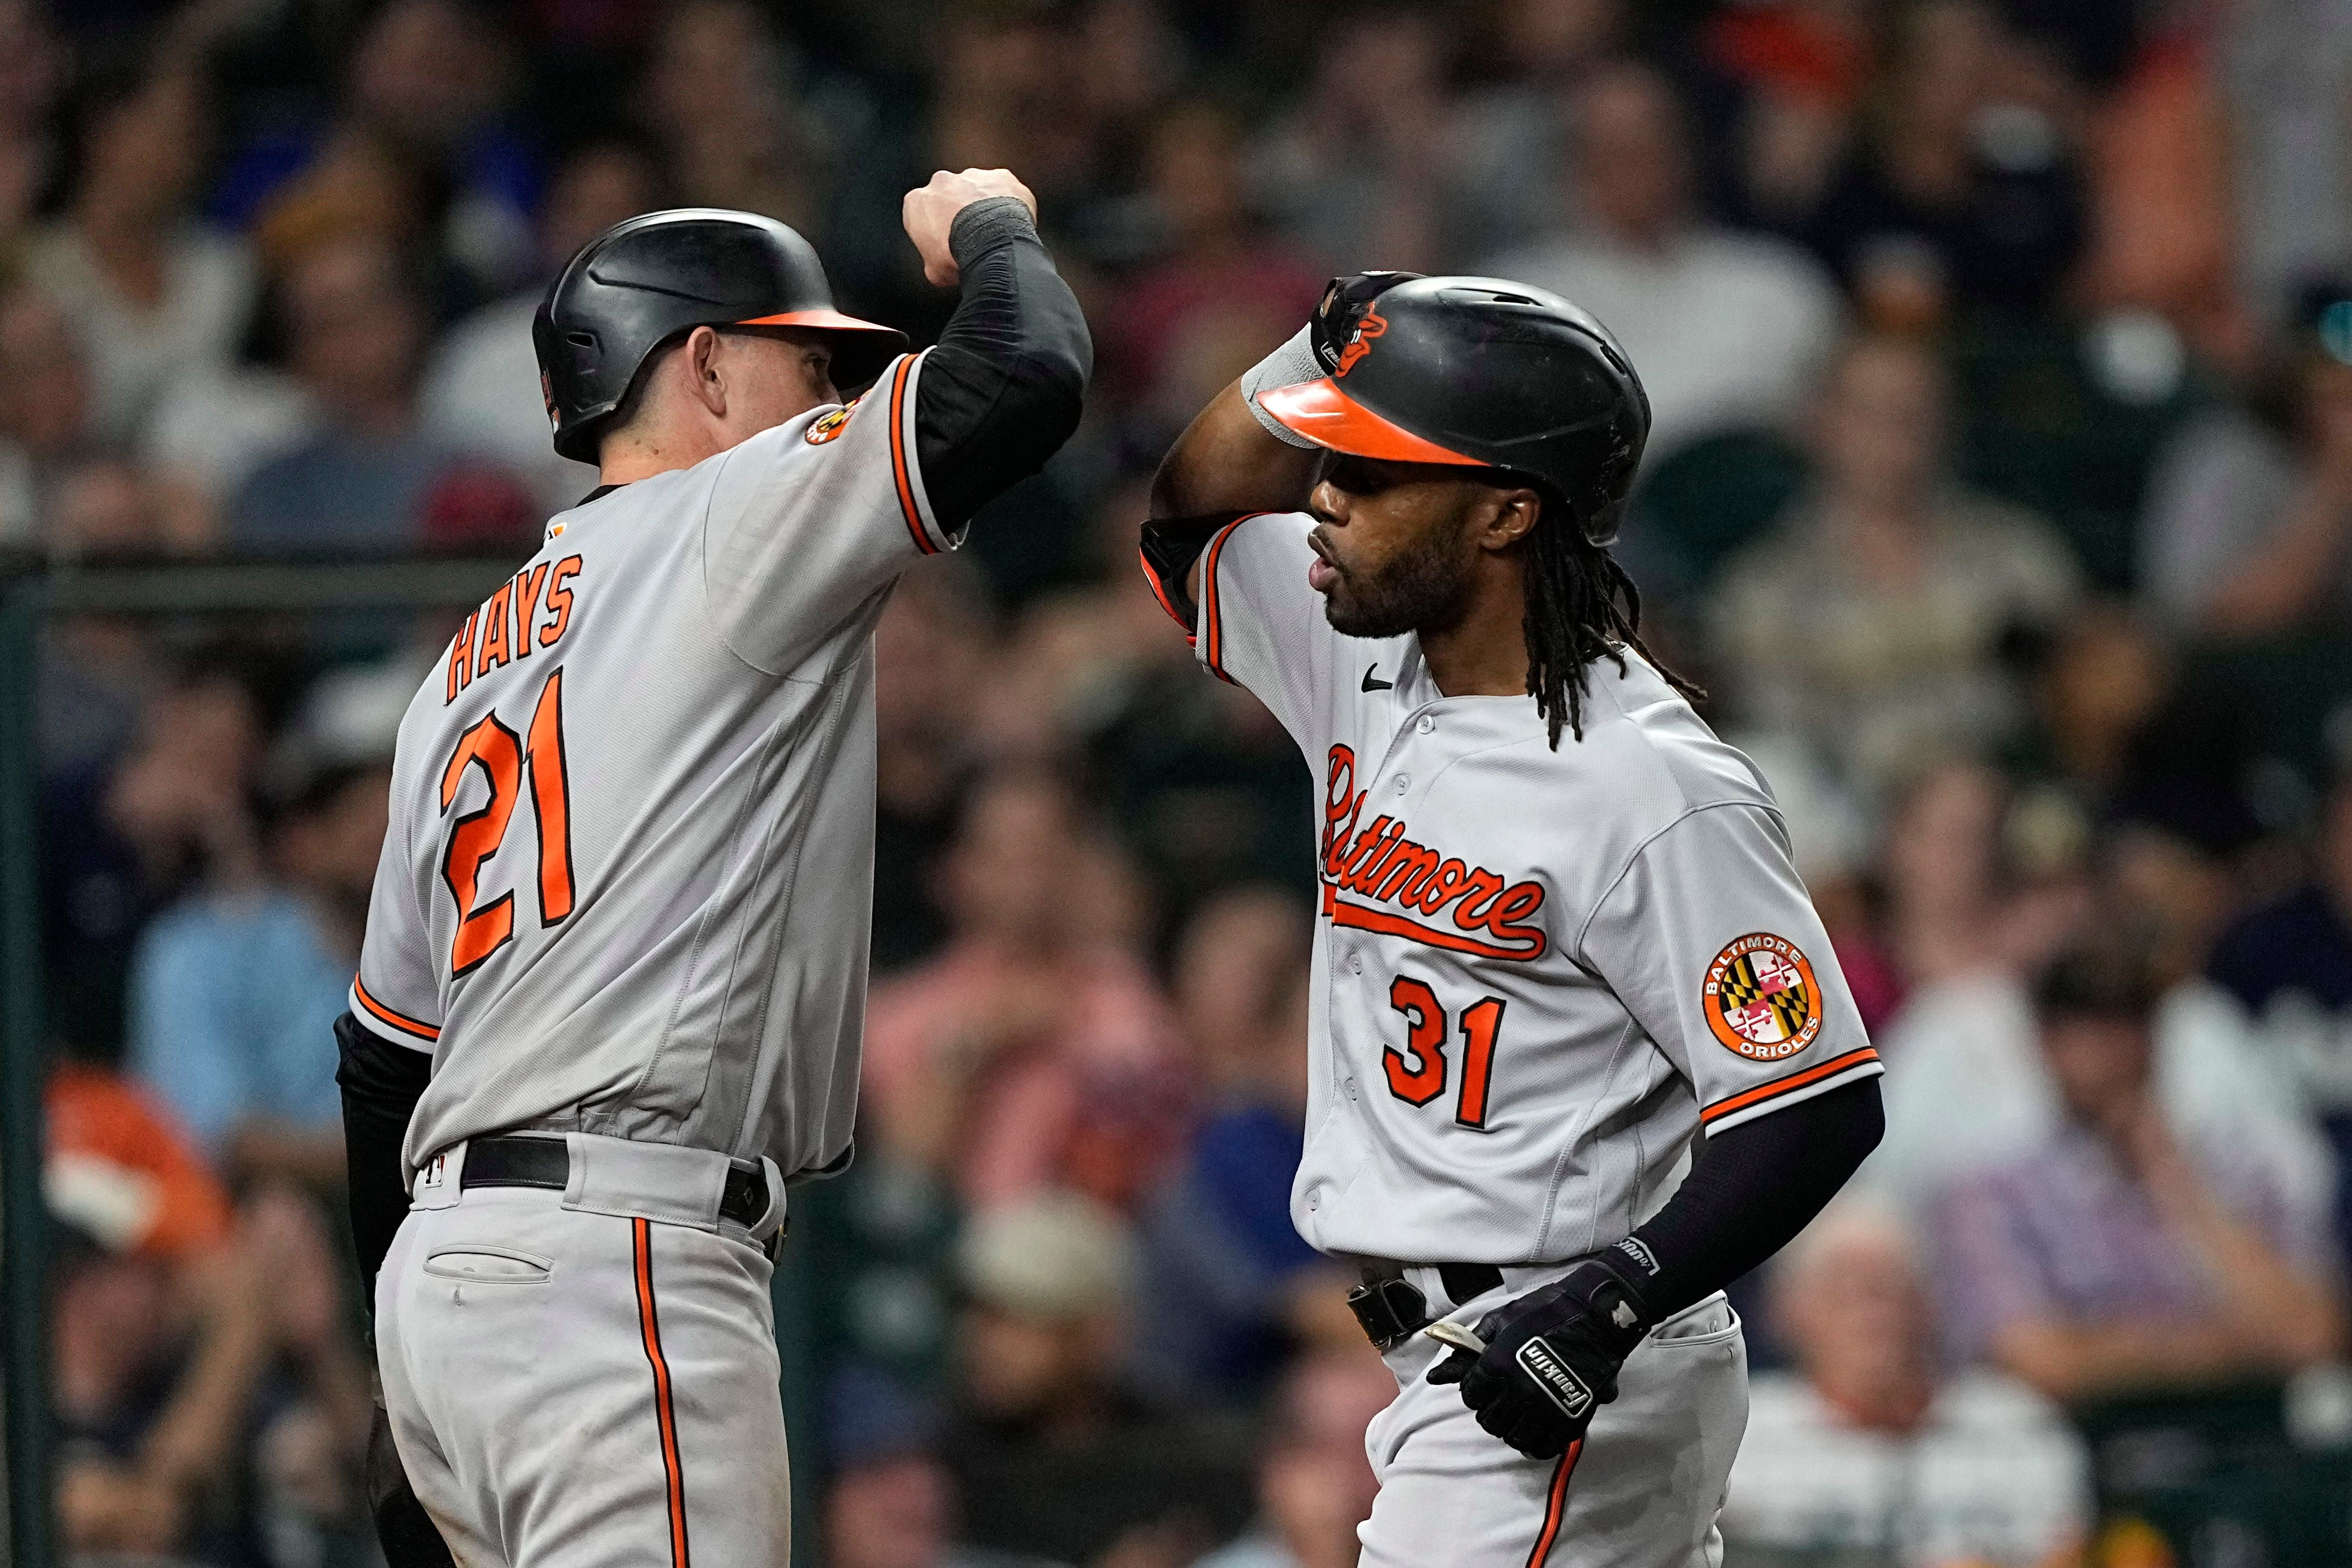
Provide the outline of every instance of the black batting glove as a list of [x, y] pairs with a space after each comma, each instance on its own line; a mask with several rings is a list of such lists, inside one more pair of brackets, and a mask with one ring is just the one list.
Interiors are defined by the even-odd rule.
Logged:
[[1460, 1384], [1463, 1399], [1485, 1430], [1531, 1458], [1555, 1458], [1585, 1433], [1598, 1406], [1616, 1397], [1618, 1369], [1648, 1332], [1652, 1321], [1633, 1282], [1600, 1255], [1582, 1260], [1559, 1280], [1505, 1305], [1481, 1321], [1475, 1332], [1486, 1347], [1480, 1354], [1458, 1347], [1431, 1369], [1426, 1380], [1433, 1385]]
[[1331, 279], [1310, 320], [1310, 342], [1317, 360], [1327, 377], [1339, 369], [1347, 348], [1357, 340], [1366, 311], [1379, 295], [1396, 285], [1419, 279], [1426, 275], [1407, 271], [1373, 271]]

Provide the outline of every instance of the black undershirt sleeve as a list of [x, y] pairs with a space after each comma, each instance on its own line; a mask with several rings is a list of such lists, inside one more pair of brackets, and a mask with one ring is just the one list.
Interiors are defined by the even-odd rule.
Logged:
[[957, 215], [949, 240], [960, 271], [961, 299], [923, 367], [914, 397], [917, 447], [926, 494], [942, 529], [961, 527], [982, 505], [1041, 466], [1076, 428], [1092, 361], [1091, 338], [1075, 296], [1058, 274], [1023, 203], [1008, 196], [972, 204]]
[[372, 1315], [376, 1276], [410, 1202], [403, 1179], [402, 1148], [413, 1113], [429, 1081], [433, 1058], [428, 1053], [392, 1042], [364, 1027], [347, 1011], [334, 1022], [340, 1061], [336, 1078], [341, 1090], [350, 1215], [365, 1290], [364, 1300]]
[[1685, 1182], [1660, 1212], [1632, 1233], [1658, 1264], [1656, 1272], [1637, 1286], [1652, 1322], [1661, 1321], [1745, 1275], [1785, 1246], [1823, 1208], [1880, 1141], [1885, 1128], [1878, 1082], [1873, 1078], [1848, 1084], [1707, 1138]]

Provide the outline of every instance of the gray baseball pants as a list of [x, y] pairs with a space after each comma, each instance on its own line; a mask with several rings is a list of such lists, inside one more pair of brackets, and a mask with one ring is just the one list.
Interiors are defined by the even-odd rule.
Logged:
[[765, 1237], [781, 1222], [782, 1185], [770, 1166], [771, 1210], [755, 1231], [717, 1218], [727, 1160], [716, 1153], [571, 1134], [568, 1190], [460, 1186], [463, 1144], [428, 1164], [378, 1280], [377, 1351], [393, 1435], [412, 1484], [462, 1568], [688, 1568], [691, 1563], [782, 1567], [789, 1562], [789, 1482]]
[[[1618, 1398], [1599, 1409], [1584, 1439], [1559, 1460], [1528, 1459], [1481, 1428], [1454, 1385], [1429, 1385], [1424, 1375], [1447, 1348], [1418, 1333], [1385, 1355], [1400, 1394], [1367, 1429], [1367, 1448], [1381, 1488], [1370, 1519], [1359, 1528], [1361, 1568], [1720, 1568], [1724, 1547], [1715, 1523], [1748, 1415], [1746, 1351], [1738, 1317], [1719, 1293], [1664, 1322], [1633, 1353], [1620, 1370]], [[1504, 1287], [1442, 1314], [1469, 1328], [1505, 1301], [1559, 1275], [1556, 1267], [1507, 1270]], [[1447, 1300], [1435, 1269], [1412, 1269], [1407, 1275], [1436, 1309]]]

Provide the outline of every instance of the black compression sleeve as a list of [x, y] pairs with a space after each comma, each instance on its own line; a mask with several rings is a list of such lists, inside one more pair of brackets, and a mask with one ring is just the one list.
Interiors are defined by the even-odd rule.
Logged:
[[[1885, 1121], [1875, 1078], [1839, 1088], [1707, 1138], [1685, 1181], [1657, 1215], [1633, 1231], [1632, 1238], [1657, 1266], [1645, 1281], [1636, 1249], [1621, 1243], [1611, 1263], [1633, 1276], [1652, 1322], [1660, 1321], [1740, 1278], [1778, 1251], [1822, 1210], [1880, 1141]], [[1624, 1255], [1634, 1256], [1635, 1268], [1625, 1269]]]
[[1076, 428], [1092, 361], [1091, 339], [1075, 296], [1058, 275], [1023, 204], [1009, 196], [972, 204], [959, 213], [950, 231], [950, 246], [961, 272], [961, 300], [924, 364], [916, 392], [917, 448], [927, 496], [942, 529], [955, 530], [989, 500], [1040, 467]]
[[1192, 566], [1218, 530], [1247, 513], [1233, 512], [1201, 517], [1149, 520], [1141, 528], [1140, 549], [1145, 569], [1172, 610], [1189, 629], [1197, 622], [1197, 609], [1186, 590], [1186, 579]]
[[432, 1058], [428, 1053], [384, 1040], [345, 1012], [334, 1025], [340, 1060], [336, 1079], [341, 1090], [350, 1210], [355, 1246], [372, 1315], [375, 1278], [410, 1202], [403, 1179], [402, 1149], [411, 1118], [430, 1078]]

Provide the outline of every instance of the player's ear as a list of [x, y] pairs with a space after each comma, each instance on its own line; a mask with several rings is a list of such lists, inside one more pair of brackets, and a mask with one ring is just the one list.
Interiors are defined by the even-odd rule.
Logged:
[[723, 418], [727, 411], [726, 382], [721, 362], [719, 333], [709, 326], [695, 327], [684, 343], [682, 360], [687, 371], [689, 389], [714, 418]]
[[1481, 533], [1481, 546], [1489, 549], [1501, 549], [1517, 542], [1530, 532], [1541, 514], [1542, 503], [1539, 494], [1528, 486], [1490, 489], [1489, 514]]

